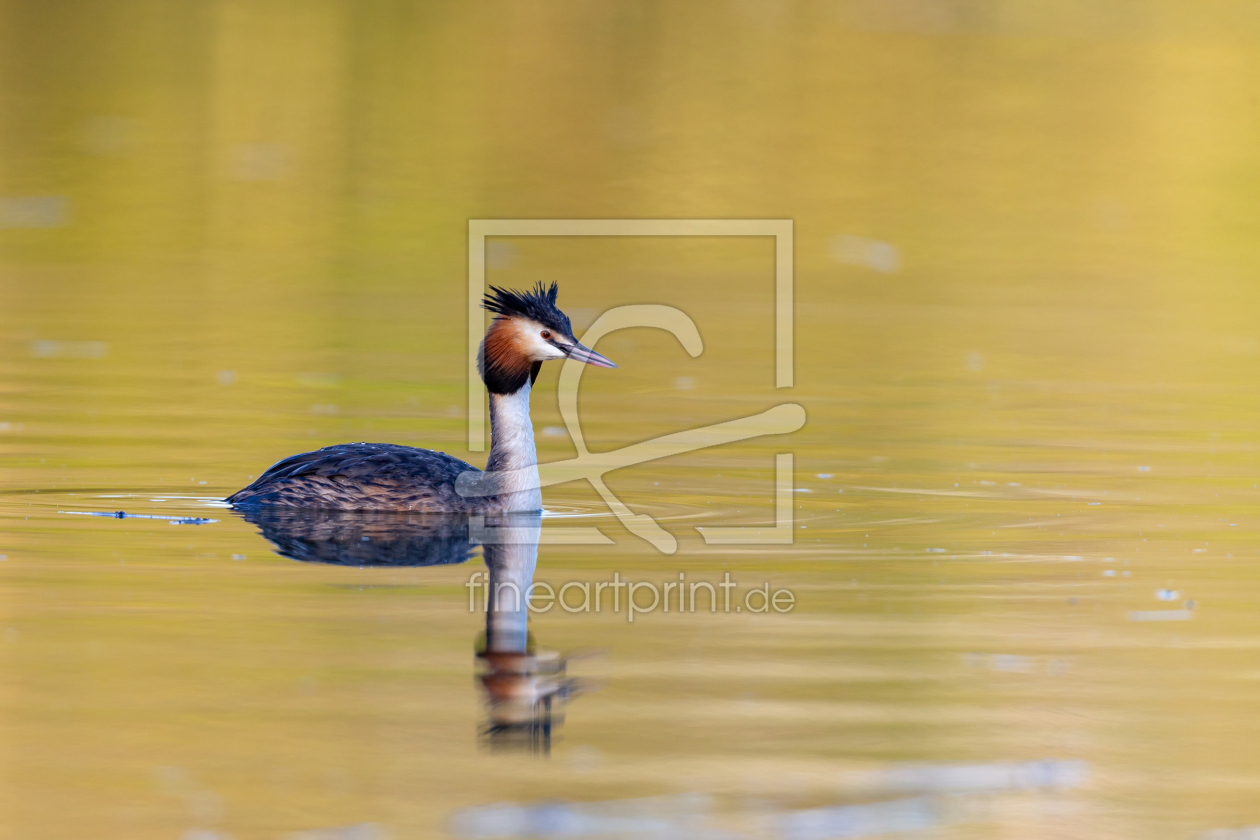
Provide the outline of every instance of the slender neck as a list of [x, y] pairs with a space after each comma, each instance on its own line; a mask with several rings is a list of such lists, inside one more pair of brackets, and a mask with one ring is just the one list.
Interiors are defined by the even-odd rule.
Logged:
[[541, 493], [538, 483], [537, 458], [532, 424], [529, 413], [529, 398], [532, 384], [527, 380], [519, 390], [510, 394], [490, 394], [491, 448], [486, 467], [486, 472], [500, 472], [500, 494], [506, 511], [541, 511]]

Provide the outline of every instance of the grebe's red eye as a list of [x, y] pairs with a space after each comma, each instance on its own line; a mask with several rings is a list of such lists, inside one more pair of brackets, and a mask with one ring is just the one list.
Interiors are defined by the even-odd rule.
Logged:
[[541, 333], [541, 337], [545, 340], [549, 340], [551, 337], [551, 333], [547, 330], [543, 330]]

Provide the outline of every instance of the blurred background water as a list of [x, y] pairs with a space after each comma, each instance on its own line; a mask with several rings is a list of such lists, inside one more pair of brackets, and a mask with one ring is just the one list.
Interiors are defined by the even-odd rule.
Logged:
[[[384, 838], [528, 836], [975, 837], [1247, 837], [1260, 818], [1257, 528], [1260, 349], [1260, 6], [1252, 2], [909, 0], [552, 3], [0, 1], [0, 493], [0, 829], [13, 838]], [[798, 402], [810, 417], [802, 431], [679, 456], [609, 475], [612, 491], [678, 536], [678, 553], [665, 556], [624, 530], [582, 482], [544, 491], [554, 525], [598, 525], [613, 546], [542, 545], [538, 581], [720, 579], [793, 590], [790, 614], [539, 614], [530, 623], [537, 649], [593, 654], [568, 666], [593, 689], [568, 707], [548, 753], [489, 747], [476, 652], [486, 625], [463, 586], [482, 559], [417, 568], [295, 563], [218, 501], [284, 454], [364, 438], [439, 448], [468, 460], [464, 345], [469, 218], [767, 218], [795, 220], [795, 387], [774, 389], [773, 244], [769, 239], [494, 239], [487, 248], [488, 281], [514, 286], [553, 279], [579, 328], [613, 305], [661, 302], [687, 311], [705, 339], [695, 360], [659, 330], [617, 332], [598, 347], [622, 366], [583, 377], [583, 430], [596, 451]], [[774, 453], [795, 453], [795, 544], [778, 547], [706, 547], [695, 527], [763, 523], [772, 511]], [[574, 454], [556, 406], [556, 370], [544, 370], [533, 404], [542, 460]], [[120, 519], [68, 514], [116, 511], [177, 519]]]

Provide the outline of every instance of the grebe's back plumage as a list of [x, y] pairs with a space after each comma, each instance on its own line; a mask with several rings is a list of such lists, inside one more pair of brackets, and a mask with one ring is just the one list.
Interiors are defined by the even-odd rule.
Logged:
[[349, 443], [330, 446], [286, 458], [271, 467], [249, 486], [228, 497], [227, 501], [238, 506], [279, 506], [334, 510], [405, 510], [480, 513], [489, 511], [494, 497], [464, 498], [455, 493], [454, 484], [460, 474], [467, 471], [482, 472], [466, 462], [441, 452], [385, 443]]
[[478, 367], [490, 394], [491, 450], [485, 471], [504, 475], [497, 494], [462, 497], [454, 487], [460, 474], [483, 472], [470, 464], [439, 451], [382, 443], [339, 444], [285, 458], [268, 469], [257, 480], [225, 500], [237, 507], [277, 506], [337, 510], [399, 510], [477, 514], [540, 510], [541, 498], [536, 478], [537, 462], [529, 410], [529, 393], [543, 360], [573, 358], [598, 366], [615, 367], [610, 361], [576, 342], [568, 319], [555, 305], [558, 289], [554, 283], [546, 290], [541, 285], [526, 293], [493, 288], [482, 305], [496, 315], [479, 350]]

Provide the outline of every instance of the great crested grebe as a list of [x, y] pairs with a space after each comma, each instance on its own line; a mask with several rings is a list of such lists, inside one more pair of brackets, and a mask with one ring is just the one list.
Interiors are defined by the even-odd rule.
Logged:
[[543, 361], [570, 358], [600, 367], [616, 368], [614, 363], [575, 340], [569, 320], [556, 306], [557, 284], [541, 285], [521, 293], [493, 287], [481, 305], [495, 316], [479, 348], [478, 368], [489, 393], [492, 442], [484, 476], [494, 480], [493, 494], [462, 497], [454, 485], [461, 474], [482, 471], [445, 453], [393, 444], [357, 443], [335, 445], [282, 459], [249, 485], [225, 500], [237, 507], [278, 506], [341, 510], [384, 510], [484, 514], [541, 511], [541, 494], [537, 477], [537, 460], [529, 407], [530, 390]]

